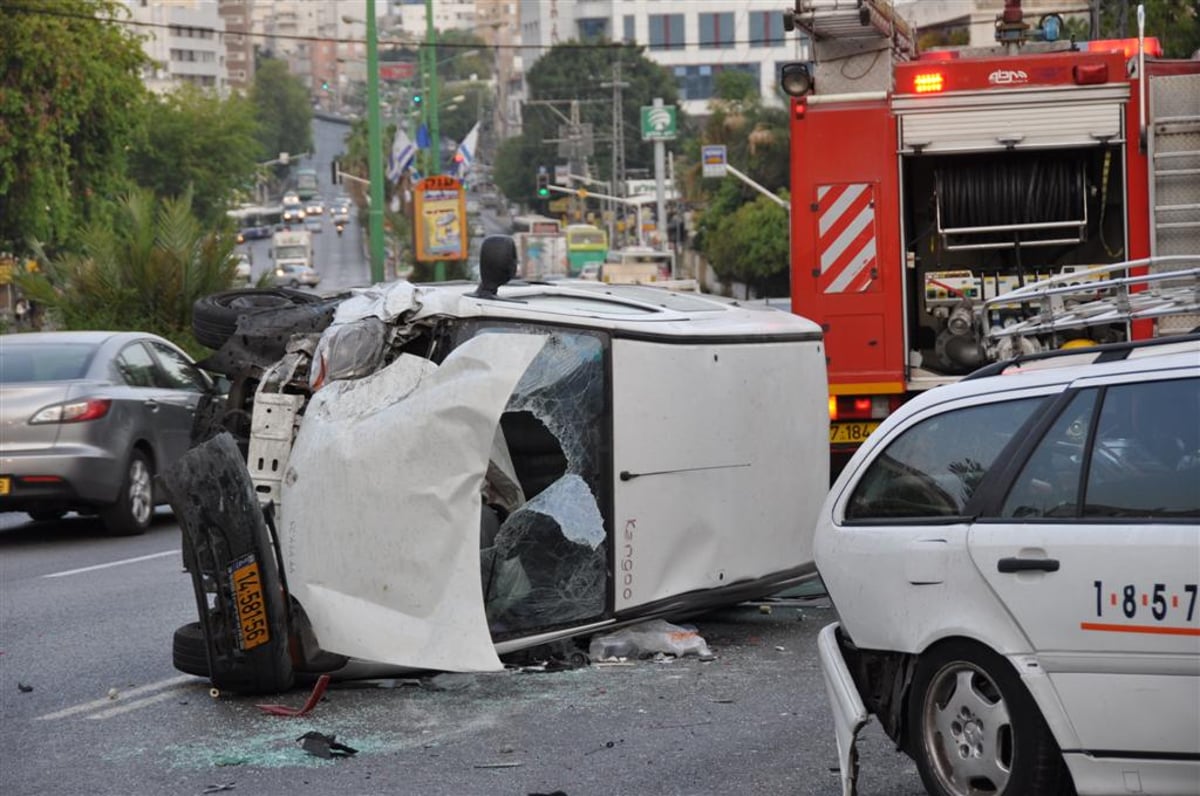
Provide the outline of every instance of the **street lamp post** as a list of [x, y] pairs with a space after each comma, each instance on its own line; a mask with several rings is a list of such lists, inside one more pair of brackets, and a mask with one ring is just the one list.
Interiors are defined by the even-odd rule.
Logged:
[[367, 118], [369, 195], [368, 224], [371, 279], [373, 283], [383, 282], [384, 277], [383, 209], [384, 205], [382, 145], [379, 104], [378, 42], [375, 0], [366, 0], [366, 12], [368, 114]]

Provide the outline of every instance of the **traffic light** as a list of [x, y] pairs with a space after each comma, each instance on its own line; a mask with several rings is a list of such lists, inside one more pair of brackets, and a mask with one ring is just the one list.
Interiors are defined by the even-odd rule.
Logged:
[[550, 196], [549, 183], [549, 174], [542, 172], [537, 173], [536, 191], [538, 198], [546, 198]]
[[329, 87], [329, 82], [327, 81], [323, 81], [322, 84], [322, 89], [328, 91]]
[[423, 96], [419, 93], [415, 93], [412, 97], [412, 104], [415, 106], [420, 106], [423, 101]]

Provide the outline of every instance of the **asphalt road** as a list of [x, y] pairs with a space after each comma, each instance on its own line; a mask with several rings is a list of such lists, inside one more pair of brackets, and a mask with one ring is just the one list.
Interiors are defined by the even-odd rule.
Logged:
[[[189, 580], [180, 567], [179, 532], [169, 512], [160, 509], [158, 521], [145, 537], [106, 538], [90, 519], [71, 516], [57, 523], [31, 523], [21, 514], [0, 514], [0, 790], [9, 794], [202, 794], [211, 786], [232, 785], [234, 794], [523, 794], [561, 791], [567, 794], [837, 794], [836, 756], [830, 716], [816, 656], [815, 633], [835, 616], [825, 599], [774, 606], [769, 614], [750, 604], [691, 619], [716, 655], [712, 662], [687, 659], [546, 673], [509, 672], [363, 684], [336, 684], [308, 718], [288, 719], [264, 715], [251, 697], [210, 696], [208, 681], [175, 672], [170, 659], [171, 633], [196, 615]], [[922, 792], [915, 769], [874, 726], [861, 743], [864, 794], [911, 796]], [[326, 760], [307, 755], [294, 740], [310, 729], [331, 735], [360, 751], [353, 758]], [[298, 690], [273, 700], [298, 708], [307, 692]]]

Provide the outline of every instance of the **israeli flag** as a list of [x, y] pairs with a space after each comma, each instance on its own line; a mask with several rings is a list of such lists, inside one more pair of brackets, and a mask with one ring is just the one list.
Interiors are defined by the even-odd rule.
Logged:
[[460, 144], [455, 155], [456, 177], [461, 180], [466, 176], [475, 158], [475, 153], [477, 145], [480, 124], [477, 122], [472, 128]]
[[394, 182], [398, 181], [406, 170], [412, 165], [417, 149], [416, 145], [411, 141], [403, 130], [398, 126], [389, 155], [386, 175], [388, 180]]

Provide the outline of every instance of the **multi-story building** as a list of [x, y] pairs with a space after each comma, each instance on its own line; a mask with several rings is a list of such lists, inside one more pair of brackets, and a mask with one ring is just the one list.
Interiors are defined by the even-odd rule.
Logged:
[[520, 29], [522, 64], [527, 71], [552, 45], [569, 41], [622, 41], [643, 44], [646, 56], [670, 70], [679, 85], [680, 107], [689, 114], [707, 114], [709, 100], [714, 96], [716, 75], [733, 69], [753, 76], [765, 104], [783, 106], [785, 97], [777, 88], [779, 65], [809, 58], [807, 43], [799, 33], [785, 34], [780, 0], [742, 0], [723, 4], [709, 0], [677, 0], [668, 4], [651, 0], [520, 0]]
[[152, 61], [143, 74], [143, 80], [150, 90], [162, 93], [186, 83], [213, 90], [223, 95], [229, 89], [226, 59], [225, 22], [219, 11], [218, 0], [173, 0], [169, 3], [162, 0], [123, 0], [131, 13], [131, 20], [136, 23], [144, 37], [143, 48]]
[[252, 36], [251, 13], [252, 0], [219, 0], [219, 14], [225, 25], [226, 65], [229, 89], [247, 93], [254, 84], [255, 60], [255, 42]]

